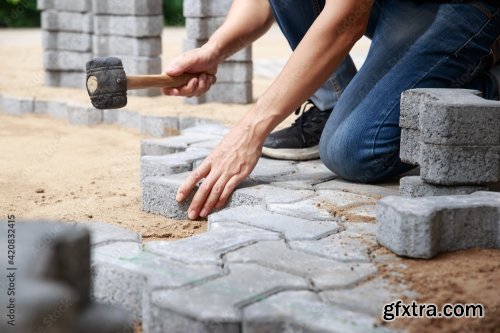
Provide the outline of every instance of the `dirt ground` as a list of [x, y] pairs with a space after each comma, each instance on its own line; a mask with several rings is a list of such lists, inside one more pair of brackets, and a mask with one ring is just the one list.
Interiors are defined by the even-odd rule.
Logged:
[[[82, 127], [69, 125], [67, 122], [34, 115], [14, 118], [0, 113], [0, 214], [14, 214], [19, 219], [46, 219], [70, 221], [103, 221], [141, 232], [145, 239], [177, 239], [191, 236], [206, 231], [206, 222], [174, 221], [142, 212], [139, 181], [139, 156], [141, 135], [135, 131], [112, 126]], [[399, 320], [391, 325], [408, 328], [410, 332], [465, 332], [500, 333], [500, 250], [470, 250], [443, 255], [430, 261], [399, 259], [407, 268], [399, 271], [398, 279], [406, 283], [419, 293], [418, 301], [429, 303], [483, 303], [486, 308], [486, 316], [482, 319]], [[51, 89], [42, 87], [40, 31], [22, 31], [0, 30], [0, 93], [60, 99], [62, 97], [83, 103], [89, 103], [84, 92], [71, 89]], [[142, 113], [168, 115], [176, 114], [214, 118], [230, 125], [252, 106], [241, 106], [212, 104], [196, 107], [184, 105], [182, 99], [161, 97], [150, 99], [130, 98], [130, 107]], [[267, 38], [254, 47], [255, 59], [284, 59], [289, 53], [286, 44], [274, 28]], [[182, 29], [170, 29], [164, 36], [165, 63], [179, 52], [183, 33]], [[254, 81], [255, 96], [259, 96], [269, 83], [269, 79], [257, 77]], [[394, 274], [390, 274], [386, 267], [380, 267], [389, 280], [395, 280]]]

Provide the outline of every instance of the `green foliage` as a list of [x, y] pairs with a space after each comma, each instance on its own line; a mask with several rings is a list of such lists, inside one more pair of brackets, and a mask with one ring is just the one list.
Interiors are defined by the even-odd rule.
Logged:
[[0, 0], [0, 27], [10, 27], [14, 28], [19, 27], [36, 27], [40, 26], [40, 15], [36, 8], [36, 0]]
[[[0, 0], [0, 27], [9, 27], [13, 28], [24, 27], [40, 27], [40, 13], [36, 8], [36, 0]], [[180, 26], [184, 25], [184, 18], [182, 14], [182, 10], [183, 0], [164, 0], [164, 7], [165, 21], [166, 25], [175, 26]]]

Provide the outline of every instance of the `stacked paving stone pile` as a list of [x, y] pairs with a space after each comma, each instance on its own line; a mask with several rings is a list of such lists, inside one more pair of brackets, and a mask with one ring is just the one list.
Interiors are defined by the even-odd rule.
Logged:
[[[162, 71], [161, 56], [161, 36], [163, 28], [162, 0], [151, 0], [145, 1], [135, 0], [38, 0], [38, 7], [42, 12], [43, 45], [44, 51], [45, 83], [49, 86], [59, 86], [81, 88], [85, 88], [85, 63], [96, 56], [117, 56], [123, 60], [125, 70], [129, 74], [158, 74]], [[160, 89], [151, 89], [130, 92], [134, 95], [147, 96], [155, 96], [160, 94]]]
[[[0, 331], [18, 333], [34, 332], [57, 333], [63, 332], [82, 333], [133, 333], [133, 318], [121, 310], [112, 306], [94, 303], [91, 298], [91, 276], [90, 265], [91, 243], [88, 231], [80, 227], [59, 223], [38, 223], [18, 222], [13, 226], [3, 221], [0, 225], [0, 244], [5, 253], [0, 260], [3, 272], [14, 274], [15, 278], [8, 280], [3, 275], [0, 281], [0, 304], [2, 309], [13, 309], [10, 313], [16, 326], [9, 325], [5, 314], [0, 322]], [[13, 250], [10, 257], [7, 256], [8, 243]], [[6, 295], [8, 290], [15, 291], [15, 294]]]
[[477, 247], [490, 248], [500, 248], [500, 194], [493, 192], [482, 192], [494, 187], [500, 180], [500, 102], [482, 99], [476, 91], [453, 89], [416, 89], [403, 93], [401, 103], [401, 119], [400, 124], [402, 128], [401, 151], [401, 160], [421, 167], [420, 177], [406, 177], [401, 180], [400, 191], [403, 198], [392, 198], [380, 201], [378, 212], [378, 239], [380, 243], [398, 254], [412, 257], [429, 258], [441, 252]]
[[[188, 99], [188, 103], [195, 104], [215, 102], [245, 104], [253, 102], [252, 77], [253, 77], [252, 54], [251, 47], [248, 47], [243, 50], [230, 57], [223, 63], [219, 67], [217, 75], [217, 83], [203, 96]], [[220, 0], [216, 1], [198, 0], [184, 0], [184, 15], [186, 19], [187, 38], [184, 42], [184, 51], [201, 47], [209, 38], [223, 23], [233, 0]]]

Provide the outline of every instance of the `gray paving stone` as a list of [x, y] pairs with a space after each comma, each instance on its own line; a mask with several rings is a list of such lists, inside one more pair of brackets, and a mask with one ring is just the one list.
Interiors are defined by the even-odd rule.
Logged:
[[258, 161], [255, 167], [249, 176], [249, 178], [259, 183], [266, 183], [274, 181], [281, 178], [281, 177], [294, 174], [296, 172], [295, 163], [289, 161], [275, 160], [261, 157]]
[[282, 234], [286, 239], [291, 240], [318, 239], [327, 236], [340, 230], [340, 226], [336, 222], [316, 221], [312, 221], [274, 213], [265, 210], [264, 208], [256, 206], [241, 206], [236, 208], [226, 209], [209, 216], [208, 223], [214, 223], [226, 221], [233, 222], [238, 222]]
[[161, 137], [170, 136], [178, 133], [179, 125], [177, 117], [170, 117], [148, 116], [141, 116], [141, 133], [155, 137]]
[[92, 246], [98, 246], [105, 245], [118, 242], [130, 242], [141, 243], [141, 236], [140, 234], [118, 226], [102, 222], [86, 222], [84, 223], [78, 223], [77, 225], [87, 229], [90, 231], [91, 241]]
[[209, 150], [199, 149], [162, 156], [141, 156], [141, 181], [149, 177], [162, 177], [192, 171], [194, 162], [199, 160], [203, 160], [209, 155]]
[[[128, 93], [129, 96], [150, 97], [154, 97], [161, 96], [162, 92], [160, 88], [150, 88], [150, 89], [130, 90]], [[153, 72], [153, 71], [149, 74], [160, 74], [160, 72], [159, 71]]]
[[366, 205], [375, 205], [375, 199], [367, 196], [346, 192], [335, 190], [322, 190], [317, 192], [316, 196], [301, 201], [289, 203], [271, 203], [267, 206], [269, 210], [281, 214], [299, 217], [304, 219], [328, 221], [341, 219], [342, 216], [347, 217], [351, 209]]
[[147, 0], [149, 1], [137, 0], [92, 0], [93, 10], [94, 14], [126, 15], [140, 16], [161, 15], [163, 14], [163, 4], [162, 0]]
[[54, 5], [54, 0], [37, 0], [37, 9], [41, 11], [53, 9]]
[[248, 104], [253, 102], [253, 88], [251, 82], [247, 82], [243, 83], [239, 82], [233, 83], [223, 82], [219, 82], [214, 85], [211, 88], [205, 95], [198, 97], [194, 97], [186, 99], [187, 104], [193, 105], [207, 103]]
[[234, 262], [239, 263], [255, 263], [260, 265], [307, 278], [311, 282], [311, 286], [316, 289], [347, 288], [370, 276], [375, 274], [377, 270], [373, 264], [365, 263], [344, 263], [328, 259], [294, 250], [288, 248], [283, 241], [262, 241], [227, 254], [226, 259], [230, 264]]
[[223, 16], [215, 17], [211, 16], [199, 17], [186, 17], [186, 33], [188, 38], [200, 40], [205, 40], [209, 39], [216, 30], [224, 23], [225, 19], [225, 15]]
[[[19, 279], [18, 276], [15, 300], [15, 326], [8, 325], [7, 310], [3, 311], [4, 318], [0, 321], [0, 331], [8, 333], [45, 332], [72, 332], [74, 321], [78, 311], [77, 298], [72, 289], [61, 283], [57, 283], [53, 281], [46, 281], [26, 279]], [[5, 310], [9, 304], [9, 297], [1, 295], [0, 300], [0, 306]]]
[[492, 183], [496, 183], [500, 181], [500, 146], [449, 146], [426, 144], [421, 144], [421, 176], [423, 180], [431, 184], [444, 185], [476, 185]]
[[244, 82], [251, 82], [253, 78], [253, 64], [251, 61], [243, 62], [227, 61], [222, 63], [219, 67], [217, 74], [217, 82], [228, 82], [233, 83]]
[[42, 31], [42, 45], [45, 50], [62, 50], [84, 52], [92, 52], [92, 35], [88, 33], [64, 32]]
[[229, 128], [225, 126], [218, 123], [201, 123], [199, 124], [194, 124], [181, 130], [181, 135], [197, 135], [201, 134], [210, 135], [221, 137], [225, 135], [229, 132]]
[[326, 291], [321, 293], [320, 296], [325, 302], [342, 307], [342, 308], [364, 313], [374, 317], [378, 319], [382, 319], [384, 305], [388, 304], [400, 299], [403, 292], [402, 287], [391, 285], [386, 281], [380, 278], [378, 278], [362, 284], [352, 289]]
[[35, 113], [47, 115], [55, 118], [64, 119], [68, 119], [67, 106], [67, 102], [51, 101], [47, 101], [36, 99], [34, 106], [34, 111]]
[[78, 12], [88, 12], [92, 11], [92, 5], [91, 0], [53, 0], [53, 4], [54, 6], [53, 8], [59, 11]]
[[349, 182], [339, 178], [313, 186], [317, 190], [338, 190], [363, 195], [370, 196], [377, 199], [382, 197], [394, 195], [398, 195], [399, 191], [399, 184], [395, 183], [394, 184], [376, 185], [362, 184]]
[[[98, 56], [108, 56], [112, 55], [117, 56], [125, 55], [130, 56], [142, 56], [149, 57], [161, 55], [162, 51], [161, 36], [154, 37], [138, 38], [119, 36], [112, 36], [94, 35], [92, 41], [94, 54]], [[142, 1], [140, 3], [148, 3]], [[103, 3], [101, 0], [99, 3]], [[119, 6], [115, 8], [120, 8]]]
[[7, 114], [20, 116], [21, 115], [32, 113], [34, 112], [34, 99], [31, 97], [20, 97], [4, 95], [0, 95], [0, 110]]
[[418, 176], [413, 176], [409, 177], [403, 177], [400, 181], [400, 196], [410, 198], [420, 197], [435, 196], [458, 195], [464, 195], [473, 193], [479, 191], [488, 191], [488, 186], [443, 186], [430, 184], [425, 182]]
[[280, 290], [305, 288], [306, 284], [303, 279], [289, 274], [250, 264], [231, 264], [229, 268], [229, 274], [225, 276], [194, 287], [169, 291], [161, 291], [154, 293], [152, 299], [153, 325], [148, 325], [148, 332], [238, 332], [241, 321], [241, 315], [239, 308], [253, 301]]
[[103, 15], [94, 15], [94, 31], [96, 35], [112, 35], [136, 37], [148, 37], [161, 36], [163, 28], [163, 15], [141, 16], [125, 16]]
[[420, 160], [420, 130], [402, 128], [401, 134], [400, 157], [403, 162], [413, 165], [418, 165]]
[[216, 277], [221, 274], [220, 268], [214, 265], [186, 265], [145, 252], [141, 252], [139, 247], [131, 243], [116, 243], [111, 245], [101, 247], [94, 251], [93, 262], [93, 295], [100, 302], [122, 306], [133, 314], [137, 318], [141, 318], [144, 322], [148, 319], [149, 299], [152, 291], [159, 288], [176, 288]]
[[[162, 70], [161, 65], [162, 65], [160, 56], [151, 57], [129, 56], [120, 56], [121, 61], [122, 60], [124, 68], [127, 74], [131, 75], [132, 74], [142, 75], [147, 74], [160, 74]], [[129, 91], [133, 96], [135, 92], [139, 93], [143, 90], [138, 90], [136, 91]]]
[[92, 53], [88, 52], [61, 51], [60, 51], [46, 50], [44, 53], [44, 66], [46, 70], [53, 71], [85, 71], [85, 65], [88, 61], [92, 59]]
[[346, 230], [318, 240], [311, 240], [295, 241], [289, 242], [290, 247], [293, 249], [335, 260], [343, 262], [350, 262], [365, 263], [370, 261], [369, 249], [378, 246], [375, 239], [376, 225], [371, 223], [347, 223]]
[[[230, 56], [225, 60], [228, 61], [242, 61], [244, 62], [248, 61], [252, 61], [252, 48], [253, 47], [249, 46], [238, 52]], [[187, 51], [193, 49], [202, 47], [207, 41], [208, 40], [186, 39], [183, 42], [183, 51]]]
[[286, 291], [271, 296], [261, 301], [251, 305], [245, 308], [243, 314], [243, 332], [248, 333], [300, 332], [303, 333], [314, 333], [321, 332], [330, 333], [357, 332], [361, 333], [374, 332], [388, 332], [390, 331], [382, 327], [377, 327], [377, 320], [364, 314], [347, 310], [341, 306], [332, 305], [323, 303], [317, 295], [308, 291]]
[[232, 230], [225, 230], [213, 231], [177, 241], [173, 242], [155, 241], [148, 242], [145, 246], [145, 251], [153, 253], [157, 255], [189, 264], [221, 264], [223, 255], [229, 252], [257, 242], [261, 240], [276, 240], [280, 237], [277, 233], [255, 228], [242, 228], [236, 233]]
[[379, 243], [399, 255], [416, 258], [431, 258], [439, 253], [477, 247], [484, 248], [500, 248], [500, 194], [495, 192], [478, 192], [472, 195], [460, 196], [441, 196], [437, 201], [435, 197], [414, 198], [388, 197], [380, 201], [377, 208], [377, 239]]
[[[216, 148], [219, 144], [221, 141], [221, 139], [211, 139], [213, 140], [209, 140], [196, 143], [195, 143], [189, 146], [192, 148], [199, 148], [212, 150]], [[198, 166], [196, 162], [195, 165], [196, 168]]]
[[117, 124], [118, 122], [120, 112], [122, 112], [122, 110], [118, 109], [110, 109], [108, 110], [103, 110], [103, 123], [111, 125], [112, 124]]
[[181, 131], [181, 133], [186, 133], [183, 131], [190, 130], [194, 131], [195, 130], [201, 133], [211, 134], [223, 136], [228, 132], [228, 129], [217, 121], [212, 119], [203, 118], [195, 117], [185, 117], [181, 115], [179, 118], [179, 128]]
[[146, 140], [142, 141], [141, 146], [141, 155], [144, 156], [146, 155], [151, 156], [158, 156], [172, 154], [185, 151], [188, 147], [195, 143], [202, 143], [219, 137], [214, 135], [202, 133], [190, 132], [186, 132], [188, 133], [178, 136], [169, 137], [164, 139], [154, 139]]
[[305, 161], [294, 164], [295, 172], [292, 174], [280, 177], [276, 183], [281, 182], [288, 182], [292, 181], [297, 182], [306, 182], [312, 186], [328, 181], [335, 179], [337, 176], [322, 163], [321, 160], [315, 160], [311, 161]]
[[97, 125], [102, 123], [103, 119], [103, 114], [102, 110], [99, 110], [92, 107], [77, 105], [68, 105], [68, 119], [71, 124], [88, 126], [92, 126]]
[[50, 71], [44, 71], [44, 85], [52, 87], [62, 87], [82, 89], [86, 89], [86, 75], [84, 72], [72, 71]]
[[292, 190], [266, 185], [255, 185], [257, 186], [252, 186], [240, 188], [234, 191], [228, 203], [227, 207], [236, 207], [246, 205], [261, 205], [265, 206], [274, 203], [289, 203], [296, 202], [315, 195], [313, 191], [303, 190]]
[[138, 113], [134, 111], [126, 110], [119, 110], [118, 112], [118, 116], [117, 125], [127, 128], [141, 130], [143, 121], [141, 115]]
[[120, 308], [107, 305], [95, 304], [89, 306], [80, 314], [76, 324], [76, 328], [75, 333], [134, 333], [134, 321], [132, 316], [128, 314]]
[[41, 15], [41, 26], [43, 30], [52, 31], [65, 31], [81, 33], [93, 33], [93, 15], [89, 13], [62, 12], [50, 10], [46, 11], [43, 11]]
[[232, 0], [211, 1], [197, 0], [188, 0], [184, 2], [184, 16], [189, 18], [192, 17], [209, 17], [226, 16], [232, 3]]

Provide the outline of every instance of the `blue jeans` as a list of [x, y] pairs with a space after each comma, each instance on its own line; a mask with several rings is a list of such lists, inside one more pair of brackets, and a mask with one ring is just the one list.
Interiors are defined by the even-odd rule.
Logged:
[[[401, 162], [399, 156], [401, 130], [399, 126], [401, 92], [415, 88], [466, 88], [481, 90], [485, 98], [498, 99], [498, 82], [486, 71], [493, 66], [492, 47], [496, 39], [500, 38], [500, 12], [498, 8], [480, 2], [444, 4], [406, 0], [375, 0], [365, 35], [373, 41], [366, 61], [358, 72], [349, 56], [312, 98], [313, 102], [321, 109], [334, 109], [321, 136], [320, 155], [324, 164], [338, 175], [348, 180], [365, 183], [382, 181], [408, 171], [414, 167]], [[324, 0], [270, 0], [275, 17], [291, 46], [295, 48], [324, 7]]]

